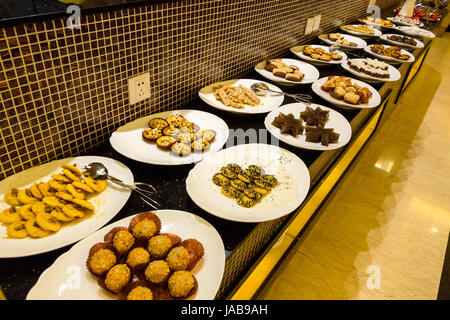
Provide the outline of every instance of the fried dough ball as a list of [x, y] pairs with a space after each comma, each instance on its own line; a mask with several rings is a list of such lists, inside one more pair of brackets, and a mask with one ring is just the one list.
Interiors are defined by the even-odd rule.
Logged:
[[158, 284], [164, 283], [168, 278], [170, 274], [171, 270], [168, 263], [166, 261], [162, 260], [155, 260], [157, 261], [152, 261], [148, 266], [145, 271], [145, 276], [147, 280], [153, 283]]
[[149, 288], [141, 286], [138, 286], [134, 288], [127, 294], [126, 300], [153, 300], [153, 294], [151, 290]]
[[114, 235], [113, 240], [113, 245], [119, 254], [123, 254], [127, 252], [131, 249], [135, 242], [135, 239], [131, 233], [126, 230], [120, 230]]
[[116, 264], [117, 260], [116, 256], [111, 250], [107, 249], [101, 249], [97, 251], [89, 258], [88, 263], [88, 265], [90, 269], [94, 274], [98, 275], [102, 275], [108, 271]]
[[107, 273], [106, 278], [104, 282], [107, 289], [115, 293], [117, 293], [128, 284], [131, 278], [131, 271], [129, 267], [125, 264], [119, 264], [112, 267]]
[[154, 235], [155, 235], [157, 231], [157, 227], [154, 221], [152, 221], [148, 219], [143, 219], [136, 224], [132, 230], [133, 235], [137, 238], [143, 238], [148, 239]]
[[190, 255], [187, 249], [181, 246], [172, 249], [167, 256], [166, 261], [167, 261], [169, 265], [171, 270], [175, 271], [186, 270], [189, 266], [191, 261], [190, 260]]
[[149, 241], [148, 246], [148, 250], [153, 257], [158, 258], [163, 258], [169, 251], [172, 247], [172, 242], [169, 237], [168, 237], [164, 235], [159, 235], [152, 237]]
[[138, 247], [139, 248], [135, 248], [129, 252], [126, 262], [132, 269], [141, 265], [143, 265], [149, 263], [150, 259], [150, 254], [144, 248]]
[[169, 292], [171, 296], [178, 298], [186, 297], [195, 286], [195, 279], [191, 272], [187, 271], [177, 271], [169, 278], [168, 283]]

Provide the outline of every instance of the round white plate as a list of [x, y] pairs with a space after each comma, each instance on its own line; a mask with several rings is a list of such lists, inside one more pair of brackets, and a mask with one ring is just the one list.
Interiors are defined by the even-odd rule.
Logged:
[[[409, 56], [409, 59], [407, 60], [401, 60], [390, 57], [389, 57], [372, 52], [371, 49], [372, 45], [371, 45], [364, 48], [364, 51], [373, 56], [381, 60], [384, 60], [389, 62], [402, 63], [413, 63], [415, 60], [415, 56], [408, 51], [403, 49], [401, 51], [402, 54], [405, 54]], [[382, 45], [386, 48], [392, 47], [389, 45]]]
[[318, 79], [319, 79], [320, 75], [319, 71], [312, 65], [308, 63], [293, 59], [282, 58], [278, 60], [280, 60], [288, 65], [292, 65], [298, 67], [301, 72], [305, 75], [301, 82], [290, 81], [280, 77], [276, 76], [271, 72], [265, 69], [266, 61], [264, 61], [255, 66], [255, 70], [262, 76], [281, 85], [291, 85], [308, 84], [312, 83]]
[[[210, 113], [196, 110], [173, 110], [147, 116], [136, 120], [125, 125], [117, 129], [110, 137], [110, 143], [115, 150], [126, 157], [137, 161], [150, 164], [171, 166], [189, 164], [200, 161], [206, 156], [220, 150], [228, 139], [229, 129], [226, 123], [220, 118]], [[150, 119], [157, 118], [165, 118], [172, 114], [180, 114], [190, 121], [198, 125], [202, 130], [211, 129], [217, 133], [209, 148], [202, 153], [192, 153], [186, 156], [181, 157], [173, 154], [170, 150], [165, 150], [158, 147], [156, 143], [148, 142], [142, 137], [142, 131], [148, 128], [148, 123]]]
[[209, 105], [215, 108], [233, 113], [250, 114], [258, 114], [267, 113], [281, 105], [284, 100], [284, 95], [273, 94], [269, 94], [266, 96], [258, 96], [261, 100], [260, 104], [256, 106], [246, 106], [242, 109], [240, 109], [225, 105], [214, 96], [214, 92], [221, 87], [226, 86], [237, 86], [242, 85], [249, 89], [252, 84], [263, 82], [272, 90], [282, 92], [281, 89], [274, 85], [260, 80], [250, 79], [241, 79], [237, 80], [230, 80], [213, 84], [203, 88], [200, 90], [199, 95], [202, 100]]
[[415, 46], [410, 45], [405, 43], [391, 40], [387, 37], [391, 36], [396, 35], [398, 34], [384, 34], [379, 38], [390, 44], [401, 47], [418, 49], [424, 47], [424, 43], [416, 39], [413, 39], [416, 41], [417, 45]]
[[[117, 299], [115, 295], [99, 287], [97, 280], [86, 268], [86, 262], [90, 248], [95, 244], [103, 241], [103, 236], [114, 227], [123, 226], [128, 227], [129, 222], [135, 216], [130, 216], [105, 227], [79, 242], [68, 251], [57, 258], [55, 262], [41, 274], [37, 282], [27, 295], [27, 300], [112, 300]], [[205, 220], [198, 216], [184, 211], [168, 210], [155, 211], [162, 222], [161, 233], [173, 233], [184, 239], [194, 238], [201, 242], [205, 251], [204, 256], [192, 271], [198, 281], [198, 290], [193, 299], [197, 300], [213, 300], [221, 283], [224, 270], [225, 260], [225, 252], [222, 240], [216, 229]]]
[[[311, 57], [303, 53], [303, 50], [305, 46], [297, 46], [290, 49], [293, 54], [294, 52], [294, 54], [302, 59], [307, 61], [314, 65], [320, 66], [329, 65], [337, 65], [348, 59], [348, 58], [345, 52], [341, 51], [335, 51], [335, 53], [342, 55], [342, 59], [337, 61], [331, 60], [333, 61], [325, 61], [311, 58]], [[327, 52], [329, 52], [330, 47], [321, 45], [310, 45], [311, 47], [316, 48], [321, 48], [325, 50]]]
[[329, 111], [329, 119], [324, 128], [334, 128], [334, 132], [339, 133], [340, 135], [338, 143], [333, 144], [329, 144], [329, 146], [324, 146], [319, 143], [306, 142], [306, 135], [304, 134], [295, 137], [288, 135], [281, 134], [280, 129], [272, 125], [272, 123], [277, 116], [281, 113], [287, 115], [291, 113], [297, 118], [300, 118], [300, 113], [306, 110], [307, 105], [303, 103], [295, 103], [284, 105], [270, 112], [265, 119], [265, 126], [270, 133], [278, 139], [290, 145], [300, 148], [312, 150], [318, 150], [323, 151], [337, 149], [347, 144], [350, 140], [352, 134], [352, 130], [350, 124], [344, 116], [332, 109], [321, 105], [311, 104], [312, 109], [319, 107], [323, 110]]
[[[291, 152], [273, 145], [259, 144], [243, 144], [220, 151], [196, 165], [190, 172], [186, 181], [187, 192], [191, 198], [199, 207], [213, 215], [227, 220], [250, 223], [267, 221], [279, 218], [292, 212], [299, 207], [307, 195], [310, 184], [310, 177], [308, 169], [302, 160]], [[275, 175], [280, 184], [275, 188], [253, 208], [244, 208], [239, 206], [235, 199], [231, 199], [223, 195], [220, 188], [212, 182], [212, 176], [229, 163], [235, 163], [243, 167], [253, 164], [263, 167], [266, 173]]]
[[[369, 34], [346, 29], [345, 26], [341, 26], [340, 29], [344, 32], [348, 33], [348, 34], [356, 36], [361, 38], [365, 38], [378, 37], [382, 35], [382, 33], [380, 30], [373, 28], [374, 32], [374, 34]], [[359, 25], [352, 25], [356, 27]]]
[[345, 108], [356, 109], [360, 109], [373, 108], [378, 106], [381, 102], [381, 97], [377, 90], [370, 85], [366, 83], [356, 79], [350, 78], [352, 82], [357, 84], [363, 87], [367, 87], [372, 93], [372, 96], [368, 104], [361, 104], [355, 105], [348, 103], [343, 100], [337, 99], [333, 97], [327, 92], [323, 91], [321, 88], [324, 83], [328, 80], [328, 77], [324, 77], [313, 83], [312, 90], [319, 96], [330, 103], [336, 106]]
[[324, 42], [330, 45], [334, 45], [338, 46], [342, 48], [349, 49], [349, 50], [362, 49], [367, 46], [367, 42], [364, 40], [360, 38], [347, 34], [341, 34], [342, 37], [347, 40], [352, 42], [353, 43], [357, 44], [357, 46], [355, 47], [339, 44], [328, 39], [328, 34], [324, 34], [319, 36], [319, 39]]
[[423, 27], [424, 25], [423, 23], [419, 21], [421, 23], [417, 24], [410, 23], [395, 19], [394, 17], [390, 17], [386, 19], [398, 25], [405, 26], [412, 26]]
[[[132, 192], [108, 181], [108, 186], [106, 190], [89, 200], [95, 207], [95, 214], [87, 218], [76, 223], [69, 224], [63, 227], [57, 232], [47, 237], [35, 239], [30, 237], [22, 239], [13, 239], [7, 238], [7, 234], [6, 227], [0, 225], [0, 258], [8, 258], [29, 256], [51, 251], [74, 243], [100, 228], [113, 218], [125, 204], [130, 196]], [[83, 167], [92, 162], [101, 162], [107, 167], [109, 174], [120, 179], [128, 184], [132, 184], [134, 181], [133, 175], [129, 168], [117, 161], [109, 158], [94, 156], [82, 156], [80, 157], [57, 160], [35, 167], [26, 170], [9, 177], [0, 182], [0, 210], [11, 207], [4, 200], [4, 195], [13, 188], [23, 189], [32, 185], [36, 182], [50, 181], [52, 174], [61, 172], [61, 166], [68, 163], [73, 164], [77, 163], [77, 167]]]
[[435, 34], [433, 32], [423, 29], [417, 27], [413, 27], [401, 26], [397, 28], [395, 28], [399, 31], [404, 34], [411, 36], [416, 36], [428, 38], [432, 39], [435, 38]]
[[361, 19], [359, 20], [358, 21], [366, 24], [370, 26], [375, 27], [387, 29], [396, 29], [396, 25], [394, 23], [393, 26], [386, 26], [379, 24], [368, 22]]
[[[344, 61], [341, 65], [343, 69], [350, 73], [358, 78], [362, 79], [369, 82], [392, 82], [397, 81], [401, 79], [401, 74], [399, 70], [391, 65], [389, 65], [388, 70], [390, 74], [390, 78], [379, 78], [360, 72], [357, 71], [353, 69], [349, 66], [348, 61]], [[351, 60], [362, 61], [366, 59], [364, 59], [353, 59]]]

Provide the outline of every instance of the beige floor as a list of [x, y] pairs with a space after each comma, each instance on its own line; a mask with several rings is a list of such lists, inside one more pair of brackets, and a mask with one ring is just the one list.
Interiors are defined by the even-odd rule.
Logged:
[[436, 39], [421, 71], [399, 102], [394, 112], [357, 160], [317, 218], [315, 223], [295, 247], [257, 299], [436, 299], [450, 227], [450, 129], [450, 34], [446, 32], [445, 37]]

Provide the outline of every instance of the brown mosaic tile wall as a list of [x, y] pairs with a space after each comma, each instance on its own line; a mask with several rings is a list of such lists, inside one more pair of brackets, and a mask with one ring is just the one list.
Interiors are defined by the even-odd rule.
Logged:
[[[322, 13], [321, 32], [327, 32], [344, 23], [365, 15], [369, 0], [230, 0], [216, 1], [186, 0], [125, 9], [118, 9], [103, 13], [82, 15], [82, 30], [65, 28], [65, 19], [49, 20], [0, 29], [0, 179], [44, 162], [85, 152], [106, 141], [111, 133], [118, 127], [137, 118], [159, 111], [178, 108], [197, 97], [198, 90], [207, 84], [244, 75], [257, 63], [264, 59], [284, 54], [293, 45], [310, 41], [315, 35], [304, 37], [305, 18]], [[151, 99], [132, 105], [128, 104], [127, 78], [150, 71], [152, 91]], [[383, 9], [398, 1], [379, 0], [378, 3]]]

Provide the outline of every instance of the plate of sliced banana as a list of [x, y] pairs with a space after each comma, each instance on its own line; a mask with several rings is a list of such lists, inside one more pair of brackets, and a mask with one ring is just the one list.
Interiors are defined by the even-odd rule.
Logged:
[[131, 194], [130, 190], [103, 180], [94, 180], [83, 172], [83, 167], [92, 162], [102, 162], [107, 168], [110, 174], [117, 177], [126, 183], [132, 184], [134, 180], [133, 175], [129, 168], [117, 161], [109, 158], [94, 156], [82, 156], [57, 160], [28, 169], [7, 178], [0, 182], [0, 258], [8, 258], [30, 256], [54, 250], [76, 242], [100, 228], [112, 219], [126, 203]]

